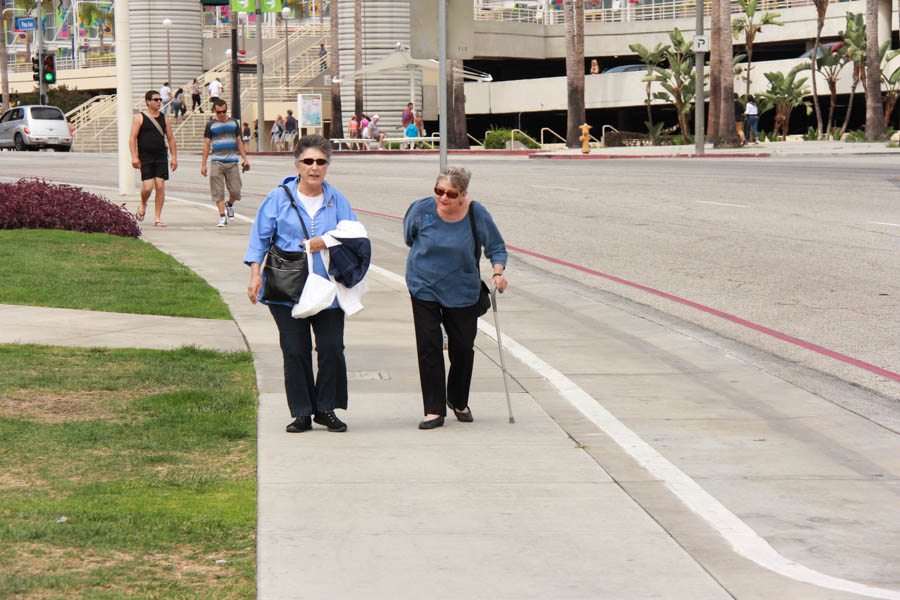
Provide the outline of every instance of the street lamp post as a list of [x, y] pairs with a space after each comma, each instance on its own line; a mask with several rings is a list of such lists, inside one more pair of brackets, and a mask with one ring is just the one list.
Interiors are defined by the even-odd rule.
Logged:
[[168, 83], [171, 87], [172, 83], [171, 53], [170, 36], [170, 28], [173, 22], [167, 18], [162, 21], [162, 23], [166, 29], [167, 58], [167, 69]]
[[289, 51], [288, 18], [291, 13], [291, 9], [286, 6], [282, 10], [282, 14], [285, 32], [285, 85], [288, 89], [290, 85], [289, 70], [289, 62], [290, 58]]

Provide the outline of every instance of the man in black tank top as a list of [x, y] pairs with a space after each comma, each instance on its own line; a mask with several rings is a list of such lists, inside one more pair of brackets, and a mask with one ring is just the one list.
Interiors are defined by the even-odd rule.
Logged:
[[161, 96], [156, 90], [150, 90], [145, 95], [146, 110], [134, 116], [130, 136], [130, 148], [133, 167], [141, 170], [141, 205], [135, 216], [139, 220], [143, 222], [150, 193], [155, 189], [155, 217], [154, 226], [161, 227], [167, 226], [161, 220], [161, 214], [164, 202], [165, 182], [168, 178], [167, 154], [166, 141], [171, 152], [171, 171], [177, 170], [177, 150], [169, 117], [161, 112]]

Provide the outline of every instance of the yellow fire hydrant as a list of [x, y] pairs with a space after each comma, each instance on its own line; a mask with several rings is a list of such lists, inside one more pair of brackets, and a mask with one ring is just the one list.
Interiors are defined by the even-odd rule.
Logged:
[[586, 123], [578, 127], [581, 129], [581, 135], [579, 139], [582, 143], [582, 154], [590, 154], [590, 136], [589, 132], [592, 127]]

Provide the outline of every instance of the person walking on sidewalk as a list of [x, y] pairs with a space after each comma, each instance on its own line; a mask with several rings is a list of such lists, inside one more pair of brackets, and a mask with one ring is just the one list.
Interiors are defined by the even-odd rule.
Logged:
[[[239, 122], [235, 119], [227, 116], [227, 103], [218, 97], [213, 103], [215, 119], [208, 121], [204, 134], [205, 139], [201, 162], [201, 175], [207, 177], [207, 158], [211, 159], [209, 178], [211, 196], [219, 211], [220, 217], [217, 227], [227, 226], [229, 220], [234, 218], [233, 204], [240, 200], [242, 183], [238, 163], [240, 157], [244, 171], [249, 170], [249, 163], [246, 154]], [[224, 195], [227, 186], [229, 198], [226, 207]]]
[[[452, 408], [457, 419], [462, 422], [473, 422], [473, 416], [468, 401], [474, 358], [474, 342], [477, 329], [481, 283], [478, 266], [482, 245], [493, 266], [492, 285], [502, 292], [508, 286], [504, 274], [507, 256], [505, 243], [490, 214], [484, 206], [469, 199], [467, 194], [471, 173], [462, 167], [447, 167], [439, 173], [434, 189], [434, 196], [415, 201], [408, 209], [403, 221], [404, 242], [410, 247], [406, 267], [406, 283], [410, 290], [425, 418], [419, 423], [419, 429], [432, 429], [443, 425], [447, 407]], [[450, 367], [446, 387], [444, 370], [442, 324], [447, 332]]]
[[[345, 432], [348, 426], [336, 416], [335, 409], [347, 409], [348, 399], [347, 372], [343, 341], [345, 312], [340, 303], [340, 294], [330, 307], [310, 317], [298, 319], [291, 318], [293, 303], [262, 300], [263, 281], [261, 266], [271, 243], [284, 252], [302, 252], [307, 235], [313, 258], [312, 271], [323, 276], [327, 274], [321, 251], [341, 243], [331, 235], [342, 221], [357, 221], [349, 202], [340, 191], [324, 181], [332, 152], [330, 141], [319, 135], [307, 135], [300, 139], [294, 151], [295, 166], [299, 176], [287, 177], [267, 195], [256, 215], [244, 261], [251, 269], [248, 296], [253, 305], [260, 301], [267, 304], [279, 331], [279, 338], [283, 356], [285, 389], [292, 422], [285, 427], [288, 433], [298, 433], [312, 429], [312, 422], [325, 426], [332, 432]], [[314, 335], [318, 369], [313, 375], [311, 329]]]
[[284, 129], [283, 142], [284, 150], [288, 151], [292, 151], [298, 132], [298, 124], [297, 120], [293, 115], [293, 111], [289, 108], [287, 111], [287, 116], [284, 121]]
[[743, 144], [758, 143], [758, 123], [759, 117], [757, 104], [753, 96], [748, 95], [744, 113], [745, 117], [745, 125], [744, 123], [745, 135]]
[[165, 199], [165, 182], [169, 176], [167, 165], [167, 152], [166, 141], [171, 155], [170, 167], [173, 172], [177, 169], [177, 150], [169, 117], [160, 112], [162, 97], [157, 91], [151, 90], [145, 93], [146, 109], [134, 117], [130, 133], [129, 144], [133, 167], [141, 172], [140, 208], [135, 215], [138, 221], [143, 221], [150, 194], [155, 190], [155, 215], [154, 226], [159, 227], [167, 226], [161, 220], [161, 214]]

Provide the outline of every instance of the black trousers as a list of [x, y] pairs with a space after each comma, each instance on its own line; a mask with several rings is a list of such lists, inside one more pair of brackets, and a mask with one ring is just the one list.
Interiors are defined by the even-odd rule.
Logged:
[[201, 94], [192, 94], [192, 112], [198, 107], [200, 107], [200, 112], [203, 113], [202, 106]]
[[[346, 409], [348, 401], [347, 373], [343, 342], [344, 322], [344, 312], [338, 308], [325, 310], [306, 319], [293, 319], [290, 307], [270, 303], [269, 308], [279, 330], [280, 343], [283, 354], [285, 389], [291, 417], [309, 416], [316, 412], [328, 412], [337, 408]], [[314, 377], [312, 362], [312, 344], [310, 327], [315, 336], [315, 349], [317, 356], [317, 372]]]
[[[447, 415], [447, 399], [458, 411], [467, 408], [474, 360], [474, 342], [477, 330], [478, 309], [477, 305], [459, 308], [445, 307], [436, 302], [421, 300], [411, 297], [416, 338], [420, 381], [423, 396], [424, 414]], [[450, 363], [449, 374], [445, 382], [445, 376], [441, 324], [443, 324], [448, 336], [448, 351]]]

